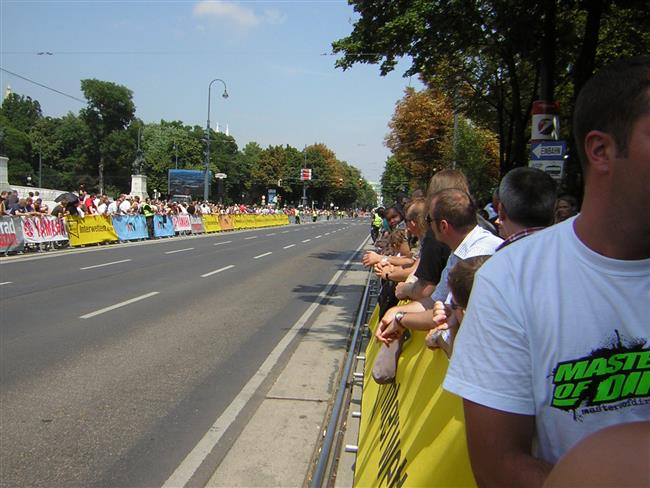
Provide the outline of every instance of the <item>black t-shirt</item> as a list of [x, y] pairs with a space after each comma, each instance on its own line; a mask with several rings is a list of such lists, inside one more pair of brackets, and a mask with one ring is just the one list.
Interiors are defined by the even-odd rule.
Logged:
[[420, 260], [415, 276], [420, 279], [434, 284], [438, 284], [442, 272], [446, 265], [451, 250], [444, 244], [436, 240], [431, 229], [428, 229], [421, 243]]

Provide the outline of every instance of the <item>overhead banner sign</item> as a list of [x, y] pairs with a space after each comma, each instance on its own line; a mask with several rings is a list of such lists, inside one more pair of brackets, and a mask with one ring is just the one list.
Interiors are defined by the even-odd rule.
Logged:
[[75, 246], [99, 243], [104, 242], [111, 242], [119, 240], [114, 228], [110, 217], [105, 215], [90, 215], [82, 218], [78, 216], [66, 216], [65, 219], [67, 227], [70, 245]]
[[40, 217], [20, 217], [21, 228], [25, 242], [34, 243], [41, 243], [57, 241], [63, 241], [68, 240], [68, 235], [65, 226], [64, 220], [53, 216], [42, 216]]
[[173, 220], [171, 216], [163, 215], [154, 215], [153, 225], [154, 227], [154, 237], [172, 237], [175, 233], [174, 228], [174, 224]]
[[0, 252], [4, 253], [16, 251], [22, 251], [24, 247], [24, 240], [20, 223], [17, 221], [20, 219], [7, 216], [0, 216]]
[[112, 219], [113, 226], [120, 240], [124, 241], [128, 240], [147, 239], [148, 235], [146, 220], [143, 215], [114, 215]]

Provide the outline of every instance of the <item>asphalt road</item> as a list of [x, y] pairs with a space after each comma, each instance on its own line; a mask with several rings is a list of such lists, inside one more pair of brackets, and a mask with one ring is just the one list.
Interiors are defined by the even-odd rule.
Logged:
[[272, 349], [309, 306], [368, 234], [368, 222], [346, 220], [114, 246], [0, 262], [0, 486], [161, 486], [254, 373]]

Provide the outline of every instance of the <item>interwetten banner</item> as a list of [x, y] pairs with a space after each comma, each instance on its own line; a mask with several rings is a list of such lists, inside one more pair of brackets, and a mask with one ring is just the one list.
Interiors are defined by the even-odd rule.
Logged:
[[65, 216], [70, 245], [75, 246], [99, 243], [104, 242], [111, 242], [119, 240], [114, 228], [110, 217], [105, 215], [90, 215], [83, 218], [76, 216]]
[[186, 214], [176, 215], [172, 216], [174, 231], [177, 232], [188, 232], [192, 230], [191, 222], [190, 220], [190, 216]]
[[7, 216], [0, 216], [0, 252], [5, 253], [15, 251], [22, 251], [24, 247], [24, 240], [22, 232], [22, 228], [19, 222], [19, 218]]
[[68, 235], [65, 226], [64, 220], [53, 216], [42, 216], [38, 217], [32, 216], [27, 217], [20, 217], [20, 222], [23, 235], [25, 242], [34, 243], [41, 243], [68, 240]]
[[[380, 385], [375, 382], [371, 374], [373, 365], [381, 344], [372, 338], [366, 351], [365, 372], [361, 420], [354, 487], [416, 487], [476, 487], [470, 464], [466, 442], [462, 399], [443, 390], [442, 385], [448, 366], [448, 358], [442, 350], [429, 351], [424, 344], [425, 332], [414, 331], [404, 343], [398, 363], [395, 383]], [[378, 312], [376, 308], [369, 326], [374, 333], [378, 320]]]
[[112, 220], [113, 226], [120, 240], [124, 241], [128, 240], [147, 239], [148, 235], [146, 220], [143, 215], [113, 215]]
[[222, 230], [220, 224], [219, 215], [202, 215], [201, 219], [206, 233], [217, 232]]
[[172, 237], [175, 233], [174, 228], [174, 224], [173, 220], [171, 216], [161, 215], [154, 215], [153, 226], [154, 224], [154, 237]]

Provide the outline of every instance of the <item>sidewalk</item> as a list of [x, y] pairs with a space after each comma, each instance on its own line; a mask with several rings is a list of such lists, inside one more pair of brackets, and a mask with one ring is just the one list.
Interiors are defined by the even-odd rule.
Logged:
[[331, 403], [334, 399], [342, 368], [345, 361], [348, 338], [355, 318], [368, 272], [360, 263], [361, 255], [357, 255], [357, 259], [341, 277], [329, 299], [321, 306], [310, 327], [302, 334], [302, 338], [282, 371], [247, 424], [207, 483], [208, 487], [298, 487], [308, 484], [308, 476], [317, 457]]

